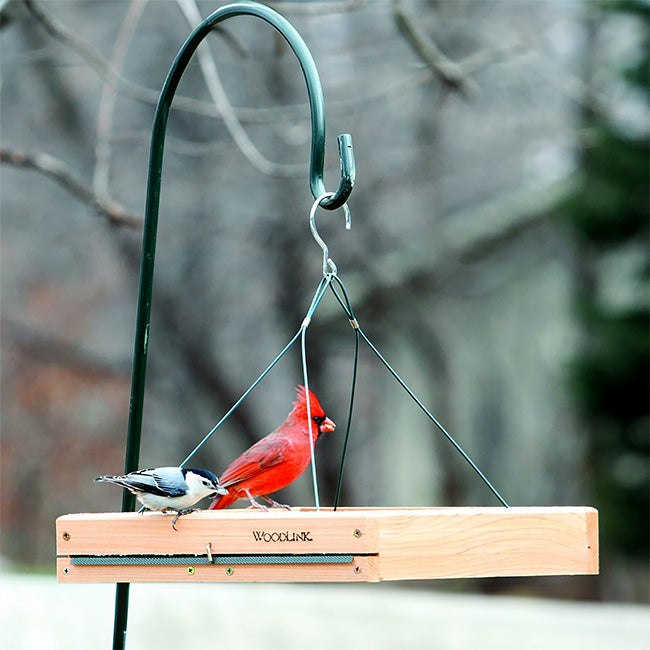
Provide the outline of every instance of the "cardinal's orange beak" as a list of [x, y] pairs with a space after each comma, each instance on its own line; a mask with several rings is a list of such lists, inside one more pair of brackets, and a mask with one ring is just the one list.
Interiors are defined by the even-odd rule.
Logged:
[[325, 433], [334, 431], [336, 427], [335, 423], [330, 419], [326, 417], [324, 421], [319, 425], [319, 433]]

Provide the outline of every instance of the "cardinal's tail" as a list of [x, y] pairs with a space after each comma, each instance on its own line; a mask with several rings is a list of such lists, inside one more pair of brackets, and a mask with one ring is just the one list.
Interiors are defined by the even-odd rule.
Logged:
[[209, 507], [209, 509], [223, 509], [227, 507], [236, 501], [239, 497], [233, 496], [230, 492], [226, 495], [218, 495]]

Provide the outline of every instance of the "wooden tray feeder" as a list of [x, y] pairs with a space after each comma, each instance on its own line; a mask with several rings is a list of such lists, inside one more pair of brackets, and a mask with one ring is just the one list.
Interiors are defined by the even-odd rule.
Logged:
[[[170, 516], [159, 513], [134, 513], [135, 498], [125, 490], [121, 513], [68, 514], [56, 520], [57, 577], [59, 582], [117, 582], [113, 649], [121, 650], [125, 647], [129, 582], [182, 582], [227, 581], [366, 582], [414, 579], [593, 574], [598, 572], [598, 511], [588, 507], [509, 507], [359, 508], [302, 508], [264, 512], [256, 510], [203, 511], [183, 516], [173, 530]], [[305, 43], [292, 25], [270, 7], [252, 2], [239, 2], [218, 8], [191, 33], [175, 59], [164, 83], [154, 117], [149, 164], [125, 469], [126, 474], [139, 468], [139, 456], [165, 131], [172, 100], [183, 73], [199, 44], [218, 23], [232, 16], [251, 15], [262, 19], [280, 32], [298, 58], [307, 85], [312, 125], [310, 188], [318, 206], [330, 210], [344, 207], [354, 185], [355, 167], [351, 138], [347, 133], [338, 137], [341, 177], [337, 192], [327, 193], [323, 178], [325, 139], [324, 101], [316, 66]], [[347, 313], [356, 334], [361, 335], [420, 406], [424, 408], [364, 335], [350, 309]], [[323, 272], [336, 276], [336, 268], [315, 229], [312, 210], [312, 233], [323, 249]], [[430, 415], [472, 465], [472, 461]], [[505, 501], [474, 466], [505, 506]]]
[[64, 515], [56, 520], [58, 582], [219, 582], [262, 581], [285, 582], [375, 582], [387, 580], [598, 574], [598, 514], [590, 507], [442, 507], [438, 508], [361, 508], [272, 510], [268, 513], [250, 509], [196, 512], [179, 519], [176, 531], [171, 528], [169, 515], [157, 513], [100, 513]]
[[[166, 514], [134, 512], [134, 497], [125, 490], [122, 513], [68, 514], [56, 520], [57, 572], [59, 582], [147, 582], [170, 581], [332, 581], [343, 582], [472, 577], [593, 574], [598, 572], [598, 511], [589, 507], [539, 507], [309, 508], [263, 512], [256, 509], [196, 512], [182, 517], [174, 531]], [[221, 7], [193, 30], [173, 63], [163, 87], [154, 118], [148, 180], [125, 473], [138, 469], [164, 139], [172, 99], [184, 70], [198, 45], [218, 23], [232, 16], [247, 14], [261, 18], [281, 32], [298, 58], [307, 83], [312, 121], [310, 188], [318, 206], [331, 210], [344, 207], [354, 185], [355, 167], [350, 135], [339, 135], [341, 178], [337, 192], [326, 193], [323, 178], [325, 135], [324, 105], [319, 76], [308, 48], [294, 27], [270, 7], [248, 1]], [[324, 253], [323, 272], [336, 268], [315, 229], [312, 211], [311, 228]], [[474, 466], [504, 505], [504, 500]], [[350, 310], [351, 324], [361, 331]]]

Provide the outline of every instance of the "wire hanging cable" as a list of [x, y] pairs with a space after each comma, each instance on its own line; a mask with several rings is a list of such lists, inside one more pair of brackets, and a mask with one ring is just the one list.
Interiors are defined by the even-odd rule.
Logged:
[[[397, 373], [368, 338], [359, 325], [353, 313], [347, 293], [343, 284], [339, 277], [335, 276], [336, 281], [344, 295], [345, 301], [341, 299], [333, 286], [331, 288], [339, 303], [350, 320], [357, 336], [361, 336], [385, 367], [424, 413], [430, 419], [462, 456], [501, 503], [505, 508], [510, 506], [469, 456], [445, 428], [430, 412]], [[347, 446], [347, 432], [346, 434], [339, 477], [339, 483], [342, 479], [342, 474]], [[355, 373], [356, 371], [356, 358], [355, 360]], [[339, 489], [337, 485], [337, 498]], [[354, 381], [352, 390], [354, 391]]]
[[181, 468], [185, 466], [188, 461], [195, 455], [230, 416], [270, 371], [276, 364], [287, 352], [300, 336], [302, 330], [302, 326], [281, 352], [267, 367], [261, 374], [228, 411], [204, 437], [201, 441], [187, 456], [180, 465]]
[[331, 286], [332, 274], [326, 274], [321, 280], [300, 330], [301, 346], [301, 360], [306, 399], [307, 423], [310, 445], [310, 460], [315, 506], [318, 512], [320, 509], [320, 503], [317, 478], [315, 454], [315, 448], [312, 427], [310, 396], [306, 351], [306, 332], [312, 317], [319, 305], [327, 290]]
[[307, 367], [306, 352], [306, 326], [301, 333], [301, 358], [303, 377], [303, 383], [305, 388], [307, 419], [307, 428], [309, 436], [310, 448], [310, 462], [316, 512], [320, 510], [320, 504], [317, 479], [315, 453], [315, 449], [311, 415], [310, 393]]
[[334, 512], [339, 506], [342, 484], [342, 480], [349, 439], [352, 420], [358, 368], [359, 344], [359, 328], [346, 291], [344, 285], [336, 275], [334, 278], [341, 289], [344, 297], [344, 301], [339, 296], [333, 284], [330, 284], [330, 288], [334, 294], [339, 303], [346, 313], [355, 333], [355, 346], [354, 350], [352, 379], [348, 415], [346, 429], [340, 463], [334, 502]]
[[318, 306], [331, 280], [327, 281], [327, 278], [322, 278], [317, 288], [306, 316], [299, 329], [289, 342], [283, 349], [259, 376], [228, 411], [204, 437], [199, 443], [187, 456], [179, 466], [184, 467], [187, 463], [205, 444], [231, 415], [245, 399], [257, 386], [288, 351], [298, 339], [308, 326], [315, 310]]
[[[287, 352], [300, 337], [301, 341], [301, 360], [306, 399], [311, 461], [311, 471], [316, 511], [320, 510], [320, 503], [318, 487], [313, 434], [311, 427], [311, 410], [306, 349], [306, 332], [313, 316], [328, 289], [331, 290], [348, 318], [355, 332], [355, 345], [353, 371], [348, 418], [337, 482], [334, 506], [335, 511], [338, 507], [341, 490], [343, 473], [350, 435], [358, 367], [359, 338], [363, 339], [384, 366], [418, 406], [454, 447], [506, 509], [509, 505], [470, 457], [446, 429], [425, 406], [373, 344], [359, 325], [352, 308], [347, 292], [343, 283], [335, 272], [329, 272], [322, 277], [315, 292], [309, 308], [300, 328], [285, 347], [213, 428], [181, 463], [181, 468], [192, 458]], [[344, 296], [339, 295], [334, 281]]]
[[478, 475], [497, 498], [506, 508], [510, 507], [504, 499], [483, 473], [451, 435], [435, 417], [430, 412], [380, 353], [367, 337], [361, 329], [359, 331], [361, 336], [385, 367], [425, 414], [438, 428]]

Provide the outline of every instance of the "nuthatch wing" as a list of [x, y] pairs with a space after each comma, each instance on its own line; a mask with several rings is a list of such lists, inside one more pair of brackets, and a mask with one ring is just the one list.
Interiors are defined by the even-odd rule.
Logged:
[[135, 471], [123, 476], [116, 476], [108, 475], [95, 478], [94, 482], [110, 482], [127, 489], [134, 494], [143, 506], [140, 512], [147, 510], [164, 511], [171, 510], [177, 513], [172, 523], [172, 527], [176, 529], [175, 524], [180, 516], [194, 511], [193, 505], [205, 497], [214, 497], [218, 495], [227, 495], [228, 491], [221, 486], [216, 475], [206, 469], [171, 467], [160, 467]]

